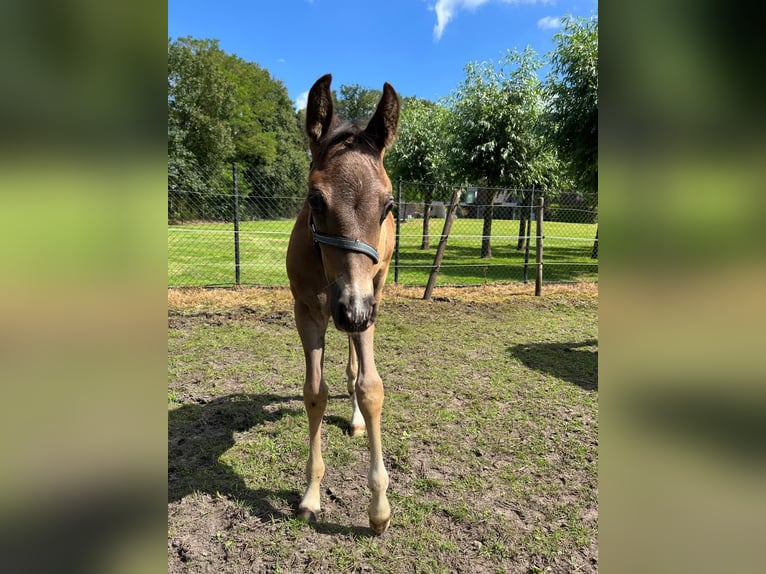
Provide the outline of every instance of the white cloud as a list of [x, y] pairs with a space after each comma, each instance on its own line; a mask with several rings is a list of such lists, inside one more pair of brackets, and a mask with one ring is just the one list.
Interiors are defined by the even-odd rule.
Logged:
[[462, 10], [474, 11], [479, 7], [491, 1], [517, 5], [524, 4], [551, 4], [555, 0], [437, 0], [435, 4], [430, 9], [436, 12], [437, 22], [433, 31], [434, 40], [440, 40], [448, 23], [453, 20], [458, 12]]
[[544, 30], [560, 28], [561, 24], [560, 17], [547, 16], [542, 18], [538, 20], [537, 25], [538, 28]]
[[437, 19], [437, 23], [434, 28], [434, 38], [439, 41], [447, 25], [454, 17], [457, 12], [463, 9], [474, 10], [489, 0], [437, 0], [436, 4], [433, 8], [436, 13]]
[[296, 110], [304, 109], [307, 105], [307, 100], [309, 92], [310, 91], [306, 90], [297, 97], [295, 101], [295, 106]]

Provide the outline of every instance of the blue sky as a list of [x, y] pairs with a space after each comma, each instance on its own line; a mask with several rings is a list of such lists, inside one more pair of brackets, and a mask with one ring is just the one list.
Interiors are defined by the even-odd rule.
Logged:
[[168, 35], [173, 39], [184, 36], [218, 39], [223, 50], [264, 67], [287, 87], [290, 98], [300, 106], [313, 82], [324, 73], [333, 73], [333, 87], [337, 89], [342, 83], [380, 89], [384, 81], [390, 82], [402, 96], [415, 96], [435, 100], [448, 95], [462, 81], [464, 67], [468, 61], [498, 60], [507, 49], [531, 46], [541, 55], [551, 50], [560, 17], [566, 14], [589, 17], [598, 9], [595, 0], [218, 0], [168, 0]]

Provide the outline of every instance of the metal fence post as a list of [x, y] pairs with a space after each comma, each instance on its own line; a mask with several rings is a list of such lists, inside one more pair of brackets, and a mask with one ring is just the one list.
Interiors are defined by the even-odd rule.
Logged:
[[536, 259], [537, 267], [535, 289], [535, 296], [540, 296], [541, 294], [543, 270], [543, 226], [544, 196], [540, 196], [539, 201], [536, 220]]
[[234, 240], [235, 262], [235, 283], [238, 287], [240, 284], [240, 255], [239, 232], [239, 207], [238, 184], [238, 169], [237, 162], [233, 162], [232, 166], [233, 174], [234, 207]]
[[395, 247], [395, 253], [394, 251], [395, 258], [394, 283], [398, 284], [399, 277], [400, 237], [400, 227], [402, 204], [402, 177], [400, 176], [398, 183], [398, 200], [396, 214]]

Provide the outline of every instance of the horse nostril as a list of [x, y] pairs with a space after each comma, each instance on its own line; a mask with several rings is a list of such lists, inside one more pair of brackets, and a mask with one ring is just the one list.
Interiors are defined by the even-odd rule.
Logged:
[[376, 305], [373, 297], [367, 297], [361, 298], [351, 297], [347, 303], [342, 302], [338, 302], [334, 318], [337, 327], [345, 331], [355, 332], [367, 329], [374, 321], [376, 313]]

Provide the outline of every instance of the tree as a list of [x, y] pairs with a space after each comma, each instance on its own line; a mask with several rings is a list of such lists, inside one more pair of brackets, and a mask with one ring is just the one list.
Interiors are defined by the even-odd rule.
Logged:
[[525, 183], [520, 195], [521, 202], [524, 209], [520, 209], [518, 239], [516, 245], [516, 250], [524, 250], [531, 233], [531, 222], [533, 218], [535, 192], [543, 193], [547, 190], [556, 189], [561, 189], [567, 180], [562, 173], [562, 167], [555, 150], [551, 149], [549, 141], [546, 139], [542, 122], [537, 122], [537, 136], [534, 141], [533, 150], [533, 158], [528, 167]]
[[446, 178], [447, 173], [448, 121], [450, 112], [446, 107], [426, 100], [411, 97], [404, 98], [400, 119], [400, 127], [396, 143], [386, 155], [386, 167], [393, 179], [399, 178], [415, 182], [422, 183], [424, 207], [421, 249], [428, 249], [430, 245], [430, 217], [432, 201], [439, 196], [439, 187]]
[[184, 192], [196, 192], [195, 201], [199, 207], [204, 203], [220, 216], [228, 215], [232, 207], [227, 194], [214, 194], [212, 190], [231, 189], [231, 161], [238, 161], [241, 177], [240, 189], [244, 202], [254, 216], [265, 217], [292, 216], [284, 209], [285, 202], [276, 200], [277, 196], [300, 197], [304, 192], [308, 161], [305, 142], [285, 86], [272, 78], [267, 70], [221, 50], [216, 40], [181, 38], [168, 44], [168, 161], [169, 203], [175, 213], [187, 205]]
[[520, 189], [529, 188], [543, 172], [538, 165], [544, 148], [539, 127], [539, 120], [542, 109], [542, 86], [536, 72], [543, 66], [541, 60], [530, 46], [524, 52], [508, 51], [496, 66], [493, 62], [469, 63], [465, 69], [465, 78], [448, 99], [453, 121], [454, 144], [451, 148], [451, 161], [459, 175], [476, 183], [483, 182], [485, 186], [479, 188], [478, 203], [484, 206], [481, 258], [491, 258], [491, 233], [493, 210], [492, 206], [497, 186], [502, 185]]
[[297, 198], [305, 194], [305, 182], [309, 163], [302, 126], [298, 126], [296, 113], [284, 85], [270, 76], [269, 72], [254, 63], [245, 61], [234, 55], [227, 55], [224, 61], [224, 67], [235, 87], [235, 109], [230, 121], [235, 147], [233, 158], [240, 164], [244, 182], [248, 183], [250, 188], [245, 193], [245, 204], [250, 206], [251, 213], [258, 217], [283, 217], [293, 215], [284, 211], [285, 202], [277, 199], [287, 197]]
[[598, 151], [598, 21], [595, 17], [590, 19], [565, 17], [563, 31], [555, 35], [556, 47], [551, 58], [552, 70], [548, 78], [546, 87], [550, 102], [549, 125], [552, 139], [568, 166], [576, 183], [585, 191], [596, 192], [598, 175], [597, 155]]
[[[168, 183], [169, 217], [195, 217], [206, 210], [202, 204], [210, 201], [211, 213], [217, 212], [217, 207], [207, 193], [211, 184], [211, 178], [216, 179], [210, 168], [230, 158], [234, 151], [234, 147], [229, 120], [235, 107], [234, 85], [223, 69], [224, 54], [215, 40], [198, 40], [188, 37], [168, 42]], [[190, 192], [195, 194], [189, 202]]]
[[229, 121], [235, 145], [233, 158], [241, 162], [245, 162], [253, 166], [270, 164], [277, 158], [277, 123], [272, 118], [280, 112], [278, 87], [271, 78], [268, 71], [251, 62], [247, 62], [234, 55], [226, 55], [223, 66], [234, 87], [235, 107]]
[[[590, 19], [567, 17], [563, 20], [563, 30], [555, 35], [556, 45], [552, 57], [552, 70], [546, 82], [546, 91], [550, 100], [548, 126], [550, 137], [568, 168], [570, 175], [578, 187], [590, 195], [593, 209], [597, 206], [598, 176], [598, 20], [595, 16]], [[597, 257], [597, 246], [594, 242], [593, 257]]]
[[350, 120], [367, 120], [372, 117], [382, 96], [381, 90], [377, 89], [364, 88], [358, 84], [346, 85], [344, 84], [339, 87], [340, 97], [333, 93], [336, 111], [342, 118]]
[[168, 43], [168, 120], [169, 142], [169, 155], [173, 156], [174, 151], [191, 153], [200, 165], [213, 165], [229, 158], [235, 150], [229, 121], [235, 107], [234, 84], [223, 68], [224, 52], [219, 48], [217, 40], [198, 40], [188, 37]]
[[185, 146], [182, 133], [178, 129], [168, 129], [168, 213], [169, 219], [183, 219], [194, 216], [194, 209], [188, 200], [189, 194], [201, 194], [205, 188], [205, 180], [201, 177], [200, 168], [195, 157]]

